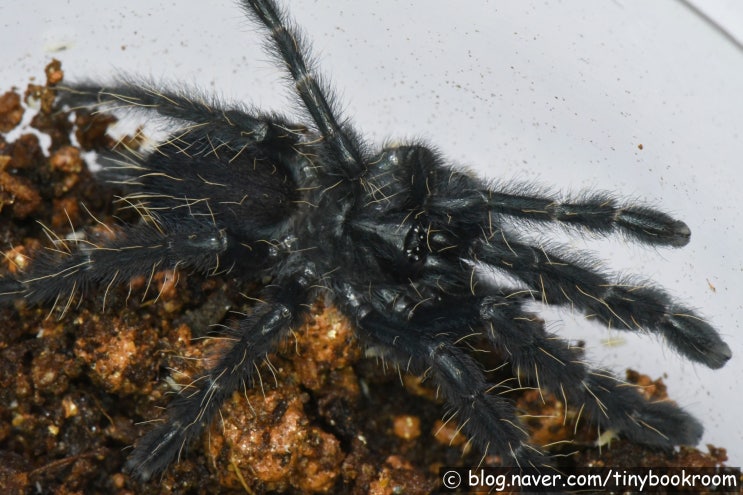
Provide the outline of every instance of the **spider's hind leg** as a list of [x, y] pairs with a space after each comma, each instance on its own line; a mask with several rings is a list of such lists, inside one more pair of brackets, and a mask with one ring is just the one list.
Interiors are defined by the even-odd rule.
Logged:
[[211, 223], [187, 217], [176, 222], [142, 223], [116, 232], [110, 230], [111, 236], [97, 241], [61, 241], [35, 258], [27, 271], [18, 276], [0, 279], [0, 302], [8, 302], [22, 298], [32, 303], [54, 301], [58, 303], [70, 302], [77, 294], [84, 294], [92, 288], [105, 287], [107, 292], [112, 285], [125, 283], [137, 276], [152, 277], [157, 271], [182, 267], [204, 272], [219, 270], [220, 258], [229, 250], [230, 242], [224, 231]]
[[161, 117], [183, 125], [186, 131], [193, 129], [207, 130], [210, 135], [219, 136], [221, 140], [229, 142], [238, 141], [264, 149], [270, 147], [287, 150], [300, 141], [307, 130], [304, 126], [291, 123], [279, 116], [262, 114], [240, 105], [226, 105], [215, 98], [192, 88], [172, 91], [161, 87], [151, 82], [131, 79], [122, 79], [108, 86], [83, 82], [58, 88], [58, 101], [74, 110], [81, 108], [98, 111], [138, 111], [158, 114]]

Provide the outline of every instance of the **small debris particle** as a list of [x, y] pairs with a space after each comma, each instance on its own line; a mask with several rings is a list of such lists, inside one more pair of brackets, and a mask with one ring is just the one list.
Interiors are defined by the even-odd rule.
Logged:
[[82, 161], [79, 148], [68, 145], [62, 147], [52, 154], [49, 160], [49, 163], [52, 169], [68, 173], [79, 173], [82, 169]]
[[20, 95], [12, 91], [9, 91], [0, 96], [0, 132], [8, 132], [17, 126], [21, 121], [24, 113], [24, 109], [21, 105], [21, 100]]
[[45, 68], [46, 80], [48, 86], [53, 86], [61, 82], [64, 76], [64, 73], [61, 68], [61, 63], [58, 59], [53, 59]]
[[393, 423], [394, 434], [405, 440], [410, 440], [418, 438], [421, 434], [420, 421], [419, 417], [408, 415], [399, 415], [394, 418]]

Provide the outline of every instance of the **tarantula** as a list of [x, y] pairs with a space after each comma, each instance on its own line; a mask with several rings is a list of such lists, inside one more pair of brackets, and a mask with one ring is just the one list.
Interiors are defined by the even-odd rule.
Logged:
[[[243, 279], [270, 278], [253, 313], [240, 320], [233, 346], [183, 394], [168, 404], [167, 420], [139, 439], [126, 465], [137, 478], [147, 480], [164, 470], [200, 434], [234, 391], [256, 381], [256, 366], [303, 318], [311, 301], [325, 295], [350, 319], [365, 347], [406, 370], [427, 376], [446, 400], [451, 414], [482, 453], [499, 455], [508, 466], [548, 466], [549, 456], [529, 442], [512, 402], [492, 392], [481, 365], [467, 352], [466, 341], [477, 338], [504, 355], [519, 380], [552, 391], [569, 405], [578, 407], [603, 430], [611, 429], [634, 441], [663, 448], [698, 442], [703, 428], [697, 420], [671, 402], [649, 402], [638, 391], [605, 372], [594, 371], [583, 362], [582, 351], [546, 331], [544, 321], [526, 306], [532, 301], [572, 308], [613, 329], [657, 332], [688, 359], [719, 369], [732, 355], [713, 327], [657, 287], [628, 278], [612, 280], [582, 253], [527, 243], [517, 228], [552, 222], [602, 235], [617, 234], [648, 245], [679, 247], [690, 242], [688, 225], [650, 207], [623, 202], [605, 193], [591, 193], [573, 201], [521, 189], [497, 190], [480, 179], [450, 166], [436, 150], [420, 142], [370, 149], [341, 115], [309, 60], [307, 46], [273, 0], [241, 0], [243, 9], [266, 30], [271, 46], [289, 74], [310, 124], [300, 124], [275, 114], [262, 113], [127, 78], [107, 87], [88, 82], [67, 87], [59, 99], [67, 106], [127, 107], [167, 119], [175, 130], [149, 154], [130, 151], [104, 158], [102, 176], [126, 188], [124, 201], [142, 214], [138, 224], [122, 226], [116, 236], [64, 253], [41, 254], [23, 274], [0, 279], [0, 301], [58, 302], [64, 293], [70, 297], [166, 269], [192, 270], [216, 277], [228, 273]], [[507, 285], [491, 276], [493, 271], [504, 273], [511, 282]]]

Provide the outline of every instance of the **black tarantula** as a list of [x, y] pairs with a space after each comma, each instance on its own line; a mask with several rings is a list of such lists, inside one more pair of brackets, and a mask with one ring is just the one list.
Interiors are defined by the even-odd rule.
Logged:
[[[530, 444], [512, 403], [492, 391], [479, 364], [463, 344], [477, 337], [504, 355], [519, 380], [553, 392], [567, 404], [581, 409], [602, 431], [611, 429], [631, 440], [665, 449], [679, 444], [697, 444], [703, 430], [700, 422], [671, 402], [649, 402], [635, 389], [604, 372], [596, 372], [582, 362], [582, 351], [546, 331], [544, 321], [525, 307], [531, 301], [568, 306], [615, 330], [652, 331], [664, 336], [679, 353], [712, 368], [722, 367], [731, 356], [730, 349], [708, 323], [675, 301], [663, 289], [629, 279], [610, 279], [582, 254], [530, 244], [521, 238], [514, 224], [556, 223], [599, 234], [619, 234], [646, 245], [684, 247], [690, 241], [688, 225], [650, 207], [626, 203], [602, 193], [586, 194], [580, 200], [564, 201], [524, 190], [495, 190], [479, 179], [453, 168], [432, 148], [417, 142], [370, 150], [348, 122], [341, 118], [325, 86], [317, 79], [305, 43], [273, 0], [241, 0], [246, 13], [265, 28], [270, 44], [290, 76], [310, 123], [306, 126], [273, 114], [243, 109], [126, 79], [108, 87], [86, 83], [68, 87], [61, 98], [69, 106], [128, 107], [162, 116], [178, 129], [149, 154], [125, 152], [124, 166], [110, 166], [102, 173], [126, 187], [125, 202], [142, 212], [139, 223], [123, 227], [117, 236], [75, 250], [41, 255], [23, 274], [0, 280], [0, 301], [10, 302], [20, 298], [35, 303], [58, 301], [159, 270], [182, 268], [216, 276], [229, 272], [244, 279], [269, 278], [254, 312], [239, 322], [238, 334], [230, 349], [184, 393], [168, 405], [167, 420], [139, 439], [126, 466], [138, 479], [146, 480], [163, 471], [201, 433], [227, 398], [256, 379], [256, 365], [300, 322], [312, 300], [326, 295], [353, 323], [361, 343], [411, 373], [425, 374], [446, 400], [450, 413], [481, 452], [500, 456], [508, 466], [542, 466], [551, 463], [543, 450]], [[497, 270], [519, 284], [518, 290], [498, 282], [488, 273]], [[122, 162], [122, 157], [109, 157], [103, 166]]]

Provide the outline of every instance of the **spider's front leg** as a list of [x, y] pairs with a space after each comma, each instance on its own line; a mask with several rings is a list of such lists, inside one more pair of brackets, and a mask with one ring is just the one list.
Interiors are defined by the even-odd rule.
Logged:
[[[597, 193], [573, 202], [563, 202], [554, 197], [523, 190], [511, 192], [485, 188], [480, 182], [465, 174], [454, 171], [438, 182], [440, 190], [427, 201], [432, 212], [447, 212], [442, 222], [451, 217], [459, 219], [459, 224], [469, 231], [473, 241], [463, 254], [464, 258], [480, 261], [521, 280], [546, 304], [569, 306], [594, 318], [610, 328], [621, 330], [646, 330], [661, 333], [672, 346], [688, 358], [714, 368], [721, 368], [733, 354], [715, 329], [692, 311], [677, 303], [661, 288], [628, 279], [615, 281], [595, 268], [599, 265], [581, 253], [571, 257], [561, 254], [559, 250], [530, 245], [521, 241], [509, 224], [512, 219], [556, 223], [583, 227], [589, 231], [602, 234], [623, 233], [645, 243], [656, 245], [683, 246], [689, 242], [690, 231], [687, 225], [660, 211], [645, 206], [623, 205], [609, 195]], [[480, 231], [486, 232], [486, 238], [480, 238]]]
[[556, 253], [522, 243], [515, 239], [507, 239], [505, 232], [500, 232], [487, 241], [476, 242], [471, 251], [470, 256], [520, 279], [541, 297], [542, 302], [552, 305], [566, 305], [583, 312], [610, 328], [620, 330], [646, 330], [661, 333], [670, 344], [689, 359], [702, 363], [713, 369], [722, 367], [732, 355], [730, 348], [721, 338], [715, 329], [692, 311], [676, 303], [665, 291], [650, 284], [627, 281], [614, 281], [597, 270], [589, 268], [585, 262], [580, 260], [572, 261]]
[[277, 277], [278, 286], [272, 293], [262, 295], [262, 299], [267, 300], [255, 313], [240, 322], [234, 344], [219, 360], [216, 365], [181, 391], [181, 395], [168, 405], [166, 421], [141, 438], [127, 461], [126, 468], [141, 480], [146, 481], [162, 471], [179, 457], [181, 453], [209, 424], [226, 399], [243, 387], [253, 387], [259, 362], [267, 356], [289, 332], [290, 326], [298, 321], [306, 310], [315, 276], [310, 268], [303, 268], [295, 273]]
[[484, 188], [480, 182], [461, 172], [452, 172], [447, 188], [455, 192], [433, 199], [432, 206], [454, 213], [481, 225], [490, 225], [491, 230], [499, 217], [543, 223], [553, 223], [582, 228], [587, 232], [604, 235], [620, 233], [638, 241], [652, 245], [679, 247], [685, 246], [690, 241], [691, 231], [687, 225], [665, 213], [649, 206], [623, 203], [610, 194], [603, 192], [585, 193], [575, 200], [561, 198], [550, 193], [535, 191], [533, 187], [527, 186], [505, 188], [500, 190], [493, 188]]

